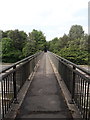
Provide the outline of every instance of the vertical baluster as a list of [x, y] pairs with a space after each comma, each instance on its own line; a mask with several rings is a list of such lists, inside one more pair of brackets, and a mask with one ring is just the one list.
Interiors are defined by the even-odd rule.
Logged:
[[4, 109], [6, 115], [6, 86], [5, 85], [6, 79], [4, 79]]
[[13, 78], [13, 74], [14, 73], [10, 74], [9, 84], [9, 88], [10, 90], [9, 91], [11, 96], [10, 101], [10, 105], [12, 101], [13, 103], [14, 97], [14, 85]]
[[81, 77], [81, 114], [83, 110], [83, 108], [82, 110], [83, 102], [83, 79]]
[[78, 101], [78, 76], [76, 74], [76, 104]]
[[2, 106], [1, 104], [2, 108], [1, 110], [2, 116], [3, 119], [4, 117], [4, 94], [3, 81], [5, 80], [2, 80], [1, 83], [2, 95]]
[[80, 86], [79, 84], [80, 89], [78, 90], [80, 91], [79, 94], [80, 94], [79, 97], [79, 107], [81, 112], [81, 93], [82, 95], [81, 90], [81, 76], [79, 76], [79, 78], [80, 84], [79, 82]]
[[84, 109], [83, 118], [85, 118], [86, 110], [85, 111], [86, 107], [86, 84], [87, 84], [85, 80], [84, 85], [84, 94], [85, 92], [84, 99]]
[[[7, 88], [8, 96], [10, 94], [9, 91], [9, 77], [11, 76], [8, 76], [7, 81]], [[10, 101], [10, 97], [8, 103], [8, 107], [9, 109]]]
[[[90, 103], [89, 98], [90, 100], [89, 96], [90, 92], [89, 94], [89, 83], [87, 83], [86, 90], [87, 88], [86, 93], [86, 117], [85, 115], [86, 120], [89, 119], [88, 117], [88, 113], [90, 111], [88, 110], [89, 106], [89, 101]], [[89, 117], [90, 117], [90, 116], [89, 115]]]
[[[72, 101], [74, 99], [75, 91], [75, 72], [73, 71], [72, 80]], [[76, 69], [74, 65], [73, 68], [73, 70], [75, 70]]]
[[82, 99], [83, 105], [82, 106], [83, 110], [82, 115], [84, 111], [84, 98], [85, 100], [84, 96], [85, 98], [84, 91], [84, 78], [83, 80], [83, 88], [82, 86], [83, 92], [83, 101]]
[[16, 70], [16, 65], [12, 68], [15, 70], [13, 74], [13, 81], [14, 93], [14, 100], [16, 103], [17, 99], [17, 95], [16, 84], [16, 72], [15, 68]]
[[6, 86], [5, 84], [6, 90], [6, 111], [8, 111], [8, 100], [9, 96], [7, 90], [7, 81], [8, 77], [7, 75], [6, 82]]

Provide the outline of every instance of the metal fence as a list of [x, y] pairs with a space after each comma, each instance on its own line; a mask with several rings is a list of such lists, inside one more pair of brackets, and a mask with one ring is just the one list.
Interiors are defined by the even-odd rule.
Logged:
[[59, 73], [62, 79], [62, 81], [63, 79], [67, 87], [71, 94], [73, 102], [76, 104], [82, 116], [82, 118], [86, 120], [90, 118], [90, 72], [86, 70], [71, 62], [53, 53], [49, 52], [49, 55], [51, 59]]
[[0, 93], [0, 105], [1, 103], [0, 111], [1, 115], [0, 113], [0, 118], [3, 119], [10, 108], [12, 104], [12, 103], [17, 101], [17, 95], [19, 91], [27, 79], [28, 79], [29, 75], [31, 75], [34, 70], [37, 63], [40, 59], [43, 54], [43, 52], [38, 52], [40, 53], [37, 53], [22, 60], [6, 68], [1, 71], [0, 72], [0, 90], [1, 88]]

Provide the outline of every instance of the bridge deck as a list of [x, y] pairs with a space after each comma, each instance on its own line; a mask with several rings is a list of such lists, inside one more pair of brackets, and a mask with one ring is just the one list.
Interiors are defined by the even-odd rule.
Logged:
[[48, 57], [47, 53], [45, 53], [42, 58], [40, 62], [40, 66], [39, 66], [37, 71], [29, 88], [21, 106], [16, 117], [17, 118], [72, 118], [72, 116], [65, 101], [64, 97], [60, 88], [57, 81], [51, 65], [49, 60]]

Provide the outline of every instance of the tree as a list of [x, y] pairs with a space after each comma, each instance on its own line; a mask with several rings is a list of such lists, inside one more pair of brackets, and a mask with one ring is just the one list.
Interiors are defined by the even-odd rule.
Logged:
[[60, 50], [65, 47], [66, 47], [68, 42], [70, 39], [65, 33], [62, 38], [61, 36], [59, 39], [60, 41], [60, 47], [59, 45], [60, 49]]
[[60, 43], [58, 38], [57, 37], [53, 39], [51, 39], [53, 40], [48, 43], [49, 47], [49, 50], [55, 53], [57, 53], [57, 51], [59, 51], [60, 46], [59, 48]]
[[61, 50], [59, 53], [59, 55], [65, 58], [66, 59], [67, 59], [72, 62], [78, 64], [82, 64], [80, 65], [84, 64], [88, 64], [88, 51], [83, 51], [77, 46], [74, 45], [70, 46], [68, 48], [66, 47], [62, 49]]
[[75, 25], [71, 26], [69, 33], [69, 36], [71, 40], [78, 39], [78, 38], [82, 38], [84, 36], [84, 32], [82, 26], [80, 25]]
[[3, 38], [1, 39], [2, 45], [2, 53], [4, 54], [9, 52], [13, 50], [14, 49], [13, 44], [13, 40], [9, 38]]
[[2, 45], [2, 61], [5, 62], [15, 62], [21, 59], [22, 58], [20, 58], [22, 54], [21, 53], [20, 51], [15, 49], [13, 45], [13, 40], [9, 38], [3, 38], [1, 39]]
[[69, 60], [72, 62], [76, 63], [77, 64], [88, 64], [88, 63], [90, 64], [89, 60], [88, 59], [90, 55], [90, 53], [88, 53], [89, 48], [88, 45], [88, 35], [86, 34], [84, 34], [82, 26], [78, 25], [73, 25], [70, 30], [69, 33], [69, 35], [64, 34], [63, 37], [58, 38], [60, 39], [51, 39], [53, 40], [49, 42], [49, 50]]
[[23, 47], [24, 47], [25, 43], [27, 40], [27, 35], [24, 31], [14, 30], [12, 32], [12, 30], [8, 32], [7, 35], [9, 39], [10, 37], [13, 41], [13, 44], [15, 48], [22, 51]]
[[2, 31], [2, 38], [7, 38], [8, 37], [8, 33], [13, 30], [8, 30], [6, 31]]
[[29, 40], [33, 42], [35, 45], [36, 46], [34, 46], [37, 51], [42, 50], [44, 50], [46, 42], [46, 38], [42, 32], [43, 31], [39, 31], [34, 29], [33, 30], [30, 34], [29, 32]]
[[38, 51], [43, 50], [46, 48], [46, 39], [43, 33], [41, 32], [43, 31], [39, 31], [34, 29], [31, 33], [30, 32], [28, 37], [27, 35], [24, 31], [14, 30], [10, 30], [3, 32], [2, 30], [2, 41], [0, 41], [1, 44], [2, 42], [3, 54], [3, 62], [15, 62], [25, 57], [33, 54]]
[[23, 49], [23, 54], [25, 57], [33, 54], [38, 51], [43, 51], [46, 47], [46, 43], [47, 45], [46, 40], [44, 34], [40, 31], [34, 29], [30, 34], [29, 32], [28, 40], [25, 45]]
[[35, 45], [33, 42], [29, 41], [25, 44], [25, 45], [22, 51], [24, 57], [30, 56], [31, 55], [35, 53], [36, 52]]

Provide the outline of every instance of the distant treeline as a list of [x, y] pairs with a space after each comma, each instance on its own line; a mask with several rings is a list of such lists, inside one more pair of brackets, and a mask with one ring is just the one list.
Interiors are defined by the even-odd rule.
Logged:
[[40, 31], [33, 29], [32, 32], [27, 35], [24, 31], [15, 30], [1, 31], [2, 35], [2, 39], [1, 37], [0, 42], [2, 45], [2, 61], [5, 62], [15, 62], [20, 60], [37, 52], [40, 51], [46, 50], [46, 49], [59, 55], [77, 64], [90, 64], [89, 57], [90, 55], [89, 50], [89, 46], [88, 42], [90, 37], [89, 35], [84, 33], [83, 28], [81, 25], [72, 25], [70, 29], [68, 35], [64, 34], [63, 37], [57, 38], [57, 37], [48, 42], [46, 41], [46, 37], [44, 35], [42, 31]]
[[46, 43], [46, 39], [43, 33], [41, 32], [43, 31], [40, 31], [33, 29], [33, 31], [27, 35], [24, 31], [14, 30], [10, 30], [3, 32], [5, 31], [1, 31], [2, 33], [2, 39], [0, 39], [0, 41], [2, 45], [2, 62], [7, 62], [9, 63], [16, 62], [22, 59], [35, 53], [39, 51], [41, 51], [45, 49]]
[[90, 39], [89, 41], [90, 36], [87, 35], [89, 34], [85, 34], [83, 30], [83, 27], [80, 25], [75, 25], [71, 26], [71, 27], [69, 31], [69, 34], [68, 35], [64, 34], [63, 37], [57, 38], [57, 37], [53, 39], [54, 40], [48, 42], [48, 46], [49, 50], [69, 60], [73, 62], [73, 63], [86, 65], [90, 65], [90, 58], [89, 60], [90, 56], [89, 58], [90, 54], [90, 48], [89, 50], [90, 46], [89, 43]]

